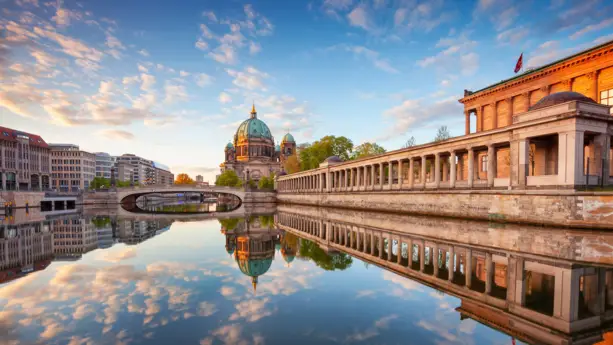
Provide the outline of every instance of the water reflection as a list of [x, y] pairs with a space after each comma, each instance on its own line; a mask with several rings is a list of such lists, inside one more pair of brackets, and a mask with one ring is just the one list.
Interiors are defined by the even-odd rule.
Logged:
[[181, 193], [179, 194], [170, 196], [166, 194], [160, 194], [148, 195], [139, 197], [135, 203], [126, 203], [121, 206], [126, 210], [133, 213], [178, 214], [176, 213], [190, 214], [224, 212], [229, 212], [238, 209], [241, 205], [241, 199], [233, 195], [218, 193]]
[[172, 214], [162, 219], [153, 214], [140, 214], [130, 218], [116, 216], [120, 211], [87, 210], [71, 215], [4, 220], [0, 228], [0, 343], [36, 344], [137, 343], [254, 344], [390, 344], [409, 343], [508, 344], [520, 342], [554, 344], [592, 344], [602, 340], [611, 318], [611, 257], [607, 243], [613, 243], [613, 234], [513, 226], [495, 226], [485, 223], [314, 208], [279, 206], [274, 214], [264, 210], [232, 218], [206, 220], [207, 215], [194, 215], [190, 222], [176, 221]]

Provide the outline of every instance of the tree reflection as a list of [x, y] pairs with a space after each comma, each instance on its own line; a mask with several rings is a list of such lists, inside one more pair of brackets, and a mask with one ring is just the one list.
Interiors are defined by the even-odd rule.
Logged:
[[319, 267], [327, 271], [344, 270], [350, 267], [352, 263], [352, 257], [344, 253], [337, 253], [329, 254], [319, 247], [314, 242], [302, 239], [300, 244], [299, 255], [302, 258], [310, 259]]

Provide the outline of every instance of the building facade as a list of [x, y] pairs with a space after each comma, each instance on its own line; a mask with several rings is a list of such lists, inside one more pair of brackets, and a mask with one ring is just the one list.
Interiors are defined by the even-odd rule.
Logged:
[[0, 224], [0, 284], [19, 278], [30, 272], [43, 270], [50, 264], [53, 258], [53, 244], [49, 221], [40, 221], [13, 225], [8, 225]]
[[80, 150], [79, 146], [71, 144], [50, 144], [51, 152], [52, 185], [55, 190], [62, 191], [76, 191], [88, 189], [90, 183], [96, 175], [96, 156], [92, 153]]
[[114, 171], [115, 177], [118, 181], [129, 182], [133, 183], [134, 169], [134, 168], [130, 163], [124, 162], [116, 162], [114, 167]]
[[234, 136], [233, 141], [227, 144], [224, 151], [225, 158], [224, 162], [220, 164], [221, 172], [228, 170], [234, 171], [238, 176], [244, 180], [251, 179], [257, 182], [260, 178], [269, 176], [272, 174], [279, 174], [282, 170], [282, 163], [290, 156], [296, 153], [296, 143], [290, 132], [285, 135], [280, 145], [275, 145], [274, 137], [266, 124], [258, 118], [254, 105], [249, 118], [240, 124]]
[[153, 162], [153, 166], [155, 170], [154, 184], [159, 185], [170, 185], [174, 183], [174, 174], [171, 173], [169, 167], [163, 164], [157, 162]]
[[96, 166], [96, 177], [102, 177], [107, 179], [111, 179], [111, 171], [115, 164], [115, 157], [112, 156], [105, 152], [95, 152]]
[[4, 127], [0, 127], [0, 190], [44, 190], [50, 188], [51, 180], [50, 155], [50, 149], [48, 145], [40, 136]]
[[90, 219], [84, 219], [77, 216], [71, 218], [66, 218], [53, 220], [51, 225], [53, 237], [53, 248], [56, 260], [66, 260], [71, 261], [81, 258], [83, 254], [98, 248], [98, 234], [94, 225]]
[[153, 165], [153, 161], [137, 156], [133, 154], [124, 154], [121, 156], [117, 157], [117, 163], [126, 163], [131, 165], [133, 169], [132, 181], [133, 181], [135, 185], [149, 185], [154, 184], [155, 178], [155, 169]]

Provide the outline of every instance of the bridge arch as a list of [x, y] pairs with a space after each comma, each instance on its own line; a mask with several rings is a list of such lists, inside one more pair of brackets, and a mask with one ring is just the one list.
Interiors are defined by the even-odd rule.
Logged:
[[117, 189], [117, 198], [120, 204], [131, 202], [135, 202], [138, 197], [149, 194], [164, 193], [216, 193], [233, 195], [237, 197], [241, 200], [241, 204], [245, 199], [245, 193], [244, 189], [228, 187], [214, 186], [201, 186], [203, 187], [187, 185], [172, 185], [170, 186], [151, 186]]

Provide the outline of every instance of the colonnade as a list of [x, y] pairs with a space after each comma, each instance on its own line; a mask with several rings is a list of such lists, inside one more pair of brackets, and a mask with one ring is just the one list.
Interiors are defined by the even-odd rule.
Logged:
[[468, 297], [504, 310], [512, 308], [514, 313], [540, 324], [544, 324], [554, 329], [569, 333], [572, 326], [578, 329], [601, 323], [600, 315], [609, 314], [613, 302], [605, 302], [605, 295], [613, 297], [613, 270], [583, 264], [575, 265], [541, 257], [537, 259], [531, 252], [526, 254], [493, 250], [466, 243], [454, 243], [401, 232], [370, 228], [355, 224], [315, 218], [293, 213], [279, 212], [276, 217], [277, 225], [283, 230], [296, 232], [301, 236], [329, 250], [337, 250], [374, 263], [384, 268], [437, 287], [448, 293], [461, 297]]

